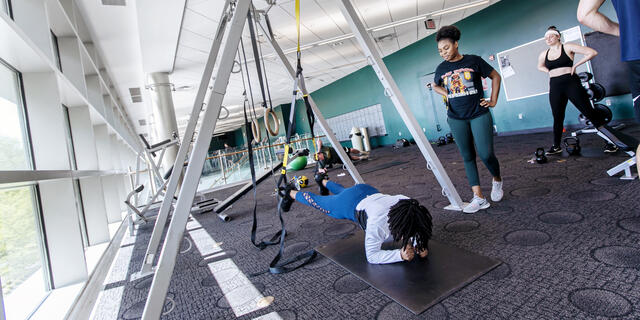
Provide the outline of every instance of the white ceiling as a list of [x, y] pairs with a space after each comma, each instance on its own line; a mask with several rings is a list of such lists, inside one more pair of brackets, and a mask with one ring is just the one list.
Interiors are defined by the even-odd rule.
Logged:
[[[187, 86], [191, 89], [174, 92], [174, 104], [179, 128], [182, 133], [189, 118], [195, 96], [224, 4], [224, 0], [187, 0], [182, 16], [174, 9], [148, 16], [144, 24], [135, 22], [103, 25], [99, 23], [111, 19], [120, 19], [88, 10], [90, 27], [98, 37], [97, 42], [108, 68], [112, 68], [112, 76], [131, 116], [137, 130], [145, 133], [147, 127], [138, 127], [138, 119], [149, 118], [151, 108], [148, 96], [143, 97], [145, 101], [137, 104], [129, 103], [128, 89], [134, 81], [139, 84], [144, 81], [144, 70], [141, 60], [154, 58], [157, 65], [158, 55], [150, 56], [149, 50], [142, 55], [139, 43], [149, 43], [146, 28], [156, 27], [160, 24], [174, 26], [176, 19], [182, 18], [178, 43], [172, 61], [163, 61], [164, 65], [170, 63], [174, 65], [170, 78], [175, 87]], [[304, 73], [308, 89], [314, 91], [365, 66], [364, 57], [355, 39], [351, 38], [330, 44], [315, 46], [302, 52]], [[369, 28], [477, 1], [473, 0], [352, 0], [361, 17]], [[335, 0], [303, 0], [301, 4], [301, 41], [303, 45], [337, 37], [351, 32]], [[378, 50], [385, 56], [397, 51], [435, 32], [424, 28], [423, 20], [371, 33], [376, 38], [383, 38], [377, 42]], [[296, 31], [293, 0], [279, 0], [268, 12], [276, 39], [284, 50], [295, 48]], [[284, 68], [271, 54], [272, 50], [267, 43], [262, 42], [262, 49], [270, 87], [274, 106], [291, 100], [292, 83]], [[234, 120], [219, 121], [217, 132], [233, 130], [243, 124], [239, 114], [233, 115], [241, 111], [243, 85], [239, 74], [232, 74], [223, 105], [231, 109]], [[434, 17], [436, 28], [457, 22], [499, 1], [491, 0], [487, 4]], [[117, 39], [102, 39], [102, 33], [111, 34], [118, 33], [121, 40], [131, 52], [123, 52], [123, 48], [116, 45]], [[255, 102], [260, 103], [254, 65], [250, 63], [249, 68], [252, 73], [252, 85]], [[153, 41], [166, 41], [165, 47], [176, 47], [174, 32], [165, 32], [169, 35], [164, 39], [154, 36]], [[243, 38], [247, 58], [252, 61], [249, 33], [246, 29]], [[152, 12], [145, 9], [145, 4], [158, 6], [158, 2], [146, 0], [136, 3], [138, 12]], [[254, 0], [255, 8], [262, 9], [269, 7], [264, 0]], [[294, 64], [295, 53], [289, 53], [287, 58]], [[127, 61], [131, 62], [125, 71], [120, 68]], [[126, 11], [129, 18], [132, 5], [128, 3]], [[128, 43], [139, 38], [137, 47]], [[84, 0], [96, 7], [98, 1]], [[165, 52], [162, 59], [169, 59]], [[101, 29], [111, 29], [112, 33]], [[117, 30], [112, 30], [115, 24]]]

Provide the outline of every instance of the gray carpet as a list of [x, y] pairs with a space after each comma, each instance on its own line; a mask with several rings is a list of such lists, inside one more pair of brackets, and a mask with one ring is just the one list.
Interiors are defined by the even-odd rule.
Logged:
[[[605, 170], [624, 160], [623, 154], [607, 155], [601, 153], [603, 141], [596, 137], [582, 137], [585, 157], [551, 156], [549, 163], [543, 165], [526, 163], [538, 146], [548, 147], [550, 133], [496, 138], [496, 152], [501, 163], [505, 185], [505, 199], [487, 210], [471, 215], [442, 210], [447, 203], [435, 179], [415, 146], [396, 150], [381, 148], [373, 151], [372, 160], [359, 163], [358, 170], [365, 171], [387, 162], [412, 160], [405, 164], [363, 175], [366, 181], [386, 193], [411, 195], [430, 208], [434, 219], [434, 240], [504, 261], [502, 265], [418, 316], [412, 314], [379, 292], [322, 256], [312, 263], [294, 272], [282, 275], [265, 274], [251, 278], [243, 276], [264, 270], [278, 249], [274, 246], [261, 251], [251, 245], [249, 238], [251, 216], [252, 196], [247, 195], [227, 212], [234, 219], [226, 224], [212, 214], [192, 216], [185, 234], [191, 241], [184, 241], [171, 282], [164, 319], [233, 319], [238, 313], [242, 319], [274, 319], [274, 311], [283, 319], [538, 319], [621, 317], [627, 319], [640, 317], [640, 181], [627, 182], [606, 176]], [[126, 237], [94, 313], [94, 319], [135, 319], [140, 317], [150, 283], [150, 277], [131, 281], [131, 275], [139, 269], [151, 231], [150, 225], [140, 228], [136, 237]], [[329, 218], [309, 208], [294, 204], [286, 219], [288, 229], [287, 256], [348, 235], [357, 229], [354, 223]], [[271, 196], [274, 185], [271, 179], [259, 186], [259, 236], [265, 238], [279, 229], [275, 214], [276, 199]], [[454, 144], [434, 148], [464, 200], [471, 197], [460, 156]], [[489, 195], [491, 180], [486, 169], [479, 163], [483, 190]], [[330, 179], [348, 185], [352, 184], [349, 176], [337, 177], [342, 169], [333, 169]], [[215, 198], [223, 199], [234, 189], [220, 192]], [[267, 298], [257, 302], [255, 292]], [[637, 126], [626, 132], [638, 132]]]

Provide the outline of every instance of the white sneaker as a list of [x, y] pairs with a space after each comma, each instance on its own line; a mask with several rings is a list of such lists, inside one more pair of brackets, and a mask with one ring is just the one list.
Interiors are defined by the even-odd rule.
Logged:
[[472, 200], [463, 210], [464, 213], [474, 213], [482, 209], [486, 209], [490, 207], [490, 204], [486, 199], [477, 197], [476, 195]]
[[502, 188], [503, 184], [503, 181], [498, 182], [494, 180], [492, 184], [491, 199], [491, 200], [495, 202], [499, 202], [503, 197], [504, 193]]

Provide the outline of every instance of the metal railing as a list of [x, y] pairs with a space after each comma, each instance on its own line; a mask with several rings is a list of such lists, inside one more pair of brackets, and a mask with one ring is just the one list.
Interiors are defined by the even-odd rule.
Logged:
[[[201, 182], [208, 188], [210, 188], [249, 179], [250, 177], [250, 172], [247, 149], [231, 148], [227, 148], [210, 153], [206, 160], [201, 179], [205, 179], [209, 181]], [[282, 161], [284, 155], [285, 137], [279, 137], [270, 146], [266, 140], [254, 145], [253, 150], [253, 154], [256, 172], [260, 172], [271, 169], [278, 161]], [[307, 149], [313, 152], [313, 146], [311, 134], [306, 133], [300, 135], [296, 134], [292, 138], [291, 144], [294, 150]], [[309, 161], [313, 161], [312, 157], [309, 157]], [[319, 136], [315, 138], [320, 138], [325, 136]]]

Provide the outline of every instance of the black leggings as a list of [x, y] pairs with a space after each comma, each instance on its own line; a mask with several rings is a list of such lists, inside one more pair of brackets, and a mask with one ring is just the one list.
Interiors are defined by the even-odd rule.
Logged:
[[566, 74], [559, 76], [550, 78], [550, 85], [549, 98], [554, 120], [553, 128], [554, 140], [554, 146], [560, 146], [563, 132], [566, 107], [569, 100], [573, 103], [580, 112], [596, 127], [602, 124], [596, 115], [591, 105], [588, 95], [581, 83], [577, 75]]

